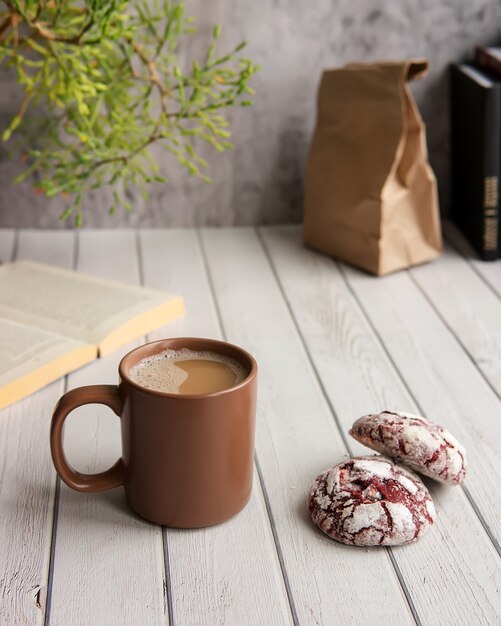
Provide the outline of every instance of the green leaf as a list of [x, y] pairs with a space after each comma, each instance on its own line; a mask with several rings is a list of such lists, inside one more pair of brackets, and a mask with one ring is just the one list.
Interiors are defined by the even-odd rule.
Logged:
[[15, 129], [18, 128], [21, 122], [22, 118], [19, 116], [15, 116], [12, 120], [9, 126], [4, 132], [2, 136], [3, 141], [8, 141], [12, 134]]
[[59, 220], [64, 221], [66, 221], [73, 211], [73, 207], [69, 206], [59, 215]]

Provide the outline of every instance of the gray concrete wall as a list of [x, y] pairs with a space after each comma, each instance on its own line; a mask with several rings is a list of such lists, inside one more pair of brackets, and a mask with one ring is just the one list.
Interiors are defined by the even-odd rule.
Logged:
[[[222, 155], [211, 154], [213, 184], [208, 186], [181, 173], [172, 161], [162, 155], [165, 169], [173, 181], [171, 185], [159, 185], [154, 188], [152, 199], [146, 203], [134, 197], [134, 214], [119, 213], [112, 218], [107, 215], [108, 197], [106, 192], [96, 193], [86, 201], [85, 226], [141, 225], [154, 226], [226, 225], [300, 221], [302, 211], [302, 174], [309, 140], [314, 122], [316, 88], [322, 68], [338, 66], [346, 62], [425, 56], [431, 61], [431, 71], [427, 78], [412, 87], [426, 124], [431, 162], [439, 180], [442, 211], [448, 209], [448, 94], [447, 67], [450, 62], [469, 58], [475, 45], [501, 43], [501, 2], [491, 0], [225, 0], [188, 0], [188, 8], [197, 18], [200, 31], [192, 45], [194, 51], [205, 42], [213, 22], [222, 22], [224, 31], [223, 44], [230, 46], [245, 38], [250, 43], [246, 54], [262, 65], [262, 70], [253, 83], [257, 93], [255, 107], [232, 112], [235, 149]], [[59, 201], [32, 195], [30, 182], [20, 186], [10, 184], [21, 164], [9, 161], [4, 148], [0, 146], [0, 226], [59, 226], [57, 217], [63, 206]], [[0, 120], [17, 109], [18, 95], [11, 79], [4, 71], [0, 76]]]

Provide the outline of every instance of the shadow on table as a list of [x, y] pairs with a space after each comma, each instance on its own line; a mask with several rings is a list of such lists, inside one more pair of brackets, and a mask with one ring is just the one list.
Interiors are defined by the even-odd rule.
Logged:
[[141, 525], [154, 526], [151, 523], [138, 516], [128, 507], [123, 489], [120, 487], [106, 491], [95, 493], [80, 493], [69, 488], [59, 479], [57, 490], [59, 495], [55, 512], [59, 532], [65, 527], [71, 527], [76, 524], [81, 526], [92, 527], [97, 529], [110, 526], [122, 528]]

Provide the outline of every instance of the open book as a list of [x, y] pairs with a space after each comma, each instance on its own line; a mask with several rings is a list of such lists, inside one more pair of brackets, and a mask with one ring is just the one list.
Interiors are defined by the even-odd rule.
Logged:
[[157, 291], [113, 282], [88, 275], [31, 262], [17, 262], [0, 266], [0, 408], [5, 406], [37, 390], [61, 376], [176, 318], [184, 312], [183, 298]]

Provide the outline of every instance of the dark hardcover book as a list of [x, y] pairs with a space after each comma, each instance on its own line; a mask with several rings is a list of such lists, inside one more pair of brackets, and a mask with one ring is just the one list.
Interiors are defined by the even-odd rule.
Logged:
[[475, 61], [478, 66], [488, 71], [499, 80], [501, 77], [501, 47], [477, 47], [475, 50]]
[[[498, 80], [501, 80], [501, 47], [496, 47], [493, 46], [489, 47], [477, 47], [475, 51], [475, 58], [476, 64], [487, 71]], [[501, 256], [501, 228], [498, 223], [498, 256]], [[500, 181], [501, 179], [501, 156], [500, 158]]]
[[452, 159], [452, 217], [460, 229], [484, 260], [494, 260], [498, 258], [498, 216], [499, 208], [498, 193], [501, 147], [501, 83], [482, 70], [470, 64], [458, 64], [451, 68], [451, 137]]

